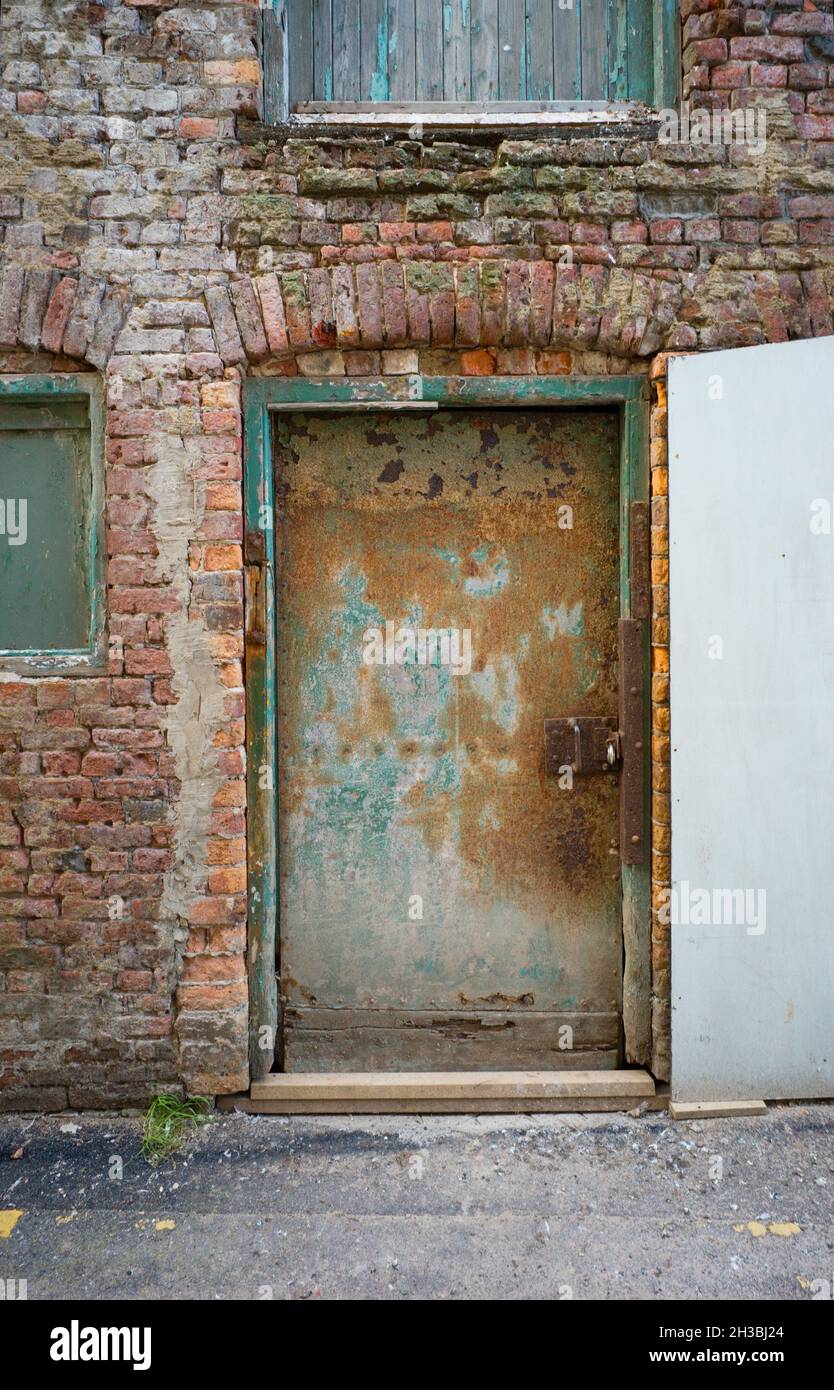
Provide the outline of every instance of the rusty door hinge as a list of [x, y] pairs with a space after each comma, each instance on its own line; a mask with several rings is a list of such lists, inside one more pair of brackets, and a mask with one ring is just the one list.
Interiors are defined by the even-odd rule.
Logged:
[[266, 533], [261, 529], [256, 527], [248, 528], [245, 534], [245, 560], [247, 564], [253, 564], [257, 565], [265, 563], [266, 557]]
[[265, 569], [259, 565], [247, 564], [244, 571], [245, 627], [245, 643], [247, 652], [254, 648], [264, 648], [266, 644], [266, 592]]
[[648, 619], [650, 615], [651, 591], [650, 546], [650, 526], [649, 503], [644, 501], [637, 501], [630, 504], [629, 552], [630, 566], [630, 616], [635, 619]]
[[620, 728], [623, 757], [620, 790], [620, 821], [621, 859], [624, 864], [635, 865], [645, 863], [646, 817], [644, 800], [645, 778], [645, 760], [644, 645], [645, 625], [639, 618], [620, 619], [619, 628]]

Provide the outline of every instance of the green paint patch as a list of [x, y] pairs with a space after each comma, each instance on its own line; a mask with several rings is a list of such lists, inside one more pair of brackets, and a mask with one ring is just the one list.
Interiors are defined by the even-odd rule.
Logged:
[[429, 778], [425, 781], [426, 795], [432, 797], [451, 792], [458, 793], [462, 787], [461, 770], [455, 752], [449, 751], [434, 760]]
[[473, 597], [490, 598], [495, 597], [504, 590], [510, 580], [510, 565], [505, 553], [501, 552], [489, 563], [489, 548], [483, 545], [471, 554], [476, 564], [486, 567], [484, 574], [467, 576], [464, 582], [464, 591]]
[[386, 5], [382, 16], [377, 24], [376, 36], [377, 58], [377, 66], [372, 76], [370, 96], [371, 101], [387, 101], [389, 97], [388, 58], [389, 41], [388, 36], [388, 14]]
[[[362, 659], [362, 636], [366, 629], [379, 624], [383, 619], [379, 609], [365, 600], [367, 579], [358, 566], [351, 561], [337, 576], [337, 583], [344, 599], [343, 605], [323, 613], [315, 634], [306, 632], [296, 616], [292, 621], [291, 639], [297, 651], [309, 653], [304, 669], [305, 696], [311, 709], [331, 720], [353, 714], [357, 699], [356, 674]], [[314, 728], [312, 722], [305, 727], [304, 743], [306, 748], [317, 745], [321, 727]]]
[[601, 660], [599, 648], [585, 643], [575, 645], [571, 650], [571, 658], [577, 681], [583, 693], [587, 692], [596, 684], [599, 674]]
[[557, 607], [545, 606], [542, 612], [541, 621], [550, 642], [558, 634], [562, 636], [584, 636], [585, 626], [582, 602], [580, 601], [569, 608], [564, 602]]
[[520, 715], [519, 692], [519, 677], [515, 660], [504, 654], [496, 663], [489, 662], [482, 671], [471, 673], [470, 680], [473, 688], [490, 710], [493, 720], [508, 733], [513, 733], [517, 728]]
[[560, 979], [563, 972], [559, 968], [546, 967], [539, 963], [535, 963], [519, 968], [519, 978], [551, 983], [556, 982]]

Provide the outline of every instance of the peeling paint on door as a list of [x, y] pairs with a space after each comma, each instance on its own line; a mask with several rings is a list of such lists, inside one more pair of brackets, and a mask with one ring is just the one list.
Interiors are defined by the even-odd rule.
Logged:
[[[607, 411], [456, 410], [427, 416], [285, 415], [275, 424], [278, 577], [280, 968], [285, 1024], [285, 1065], [289, 1070], [442, 1068], [618, 1065], [622, 967], [622, 936], [617, 785], [613, 778], [578, 779], [570, 789], [544, 771], [543, 720], [570, 713], [609, 715], [617, 711], [619, 422]], [[471, 672], [445, 659], [441, 634], [453, 632], [471, 641]], [[379, 632], [380, 662], [363, 660], [372, 628]], [[419, 632], [438, 635], [421, 662]]]

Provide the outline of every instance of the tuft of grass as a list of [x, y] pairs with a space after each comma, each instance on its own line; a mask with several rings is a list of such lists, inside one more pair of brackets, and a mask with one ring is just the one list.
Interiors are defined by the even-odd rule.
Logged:
[[147, 1161], [154, 1166], [180, 1148], [190, 1128], [208, 1123], [211, 1119], [212, 1103], [208, 1097], [198, 1096], [183, 1099], [168, 1093], [155, 1096], [144, 1115], [143, 1128], [142, 1151]]

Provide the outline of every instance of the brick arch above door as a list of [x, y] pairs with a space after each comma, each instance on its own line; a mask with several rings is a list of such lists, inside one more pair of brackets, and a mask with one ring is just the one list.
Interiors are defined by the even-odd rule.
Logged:
[[682, 286], [649, 276], [597, 265], [558, 266], [549, 261], [485, 260], [460, 265], [394, 261], [238, 277], [228, 287], [212, 286], [205, 291], [220, 356], [227, 365], [260, 361], [272, 354], [340, 349], [416, 347], [567, 347], [604, 350], [645, 358], [666, 345], [681, 303]]
[[208, 286], [205, 296], [219, 355], [226, 366], [262, 362], [270, 356], [336, 350], [395, 348], [549, 348], [605, 352], [625, 358], [646, 359], [661, 350], [697, 350], [826, 335], [834, 332], [834, 269], [787, 273], [738, 271], [712, 266], [693, 276], [653, 275], [594, 264], [561, 266], [548, 261], [483, 260], [460, 265], [384, 262], [237, 277], [225, 285]]
[[130, 308], [131, 292], [123, 285], [108, 286], [104, 280], [86, 276], [64, 275], [48, 266], [26, 268], [8, 263], [4, 270], [0, 292], [0, 347], [50, 353], [104, 369], [112, 353]]
[[[389, 261], [230, 277], [202, 288], [219, 366], [254, 365], [273, 357], [336, 350], [399, 348], [548, 348], [607, 353], [646, 361], [660, 350], [704, 350], [827, 335], [834, 332], [834, 267], [788, 272], [736, 270], [713, 265], [693, 274], [651, 274], [597, 264], [562, 265], [549, 261], [486, 259], [459, 265]], [[112, 355], [164, 350], [141, 345], [133, 331], [134, 305], [131, 287], [83, 275], [62, 274], [52, 268], [8, 265], [0, 286], [0, 348], [43, 351], [104, 369]], [[191, 374], [211, 373], [212, 363], [197, 356]]]

